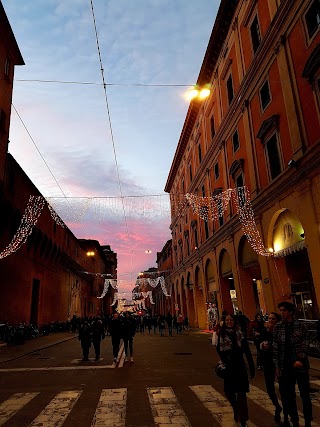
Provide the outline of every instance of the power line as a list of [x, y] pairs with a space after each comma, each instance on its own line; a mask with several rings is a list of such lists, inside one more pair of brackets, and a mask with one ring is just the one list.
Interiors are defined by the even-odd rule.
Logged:
[[63, 195], [63, 198], [67, 200], [68, 204], [69, 202], [62, 188], [59, 183], [48, 164], [36, 143], [27, 127], [19, 113], [15, 106], [11, 100], [2, 82], [0, 82], [2, 87], [5, 94], [10, 100], [12, 106], [23, 126], [29, 137], [34, 145], [40, 156], [50, 173], [57, 185]]
[[[108, 86], [113, 87], [111, 86], [138, 87], [191, 87], [195, 85], [191, 84], [167, 84], [163, 83], [155, 84], [133, 83], [104, 83], [92, 82], [70, 81], [54, 80], [32, 79], [15, 79], [16, 82], [22, 82], [45, 83], [65, 84], [74, 85], [83, 85], [104, 86]], [[5, 80], [4, 78], [0, 80]]]
[[102, 79], [103, 86], [107, 111], [110, 130], [112, 143], [115, 162], [118, 182], [122, 205], [123, 212], [128, 240], [132, 255], [131, 258], [131, 269], [133, 273], [133, 252], [132, 245], [129, 233], [128, 223], [124, 203], [123, 198], [123, 194], [118, 163], [116, 151], [112, 125], [111, 121], [111, 117], [109, 105], [105, 79], [104, 75], [104, 71], [100, 49], [99, 40], [97, 30], [95, 15], [94, 13], [93, 0], [90, 0], [92, 15], [95, 34], [97, 48], [100, 66], [101, 75]]

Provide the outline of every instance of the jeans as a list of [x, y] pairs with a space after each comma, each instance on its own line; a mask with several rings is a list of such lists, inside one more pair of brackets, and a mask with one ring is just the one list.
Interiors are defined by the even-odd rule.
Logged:
[[246, 393], [226, 393], [226, 396], [232, 407], [234, 412], [234, 417], [235, 421], [240, 421], [241, 423], [245, 423], [249, 418], [248, 413], [248, 409], [247, 402]]
[[309, 375], [308, 371], [302, 371], [292, 368], [284, 371], [279, 378], [279, 390], [281, 395], [284, 411], [290, 415], [292, 422], [298, 422], [298, 413], [297, 409], [295, 387], [297, 382], [301, 398], [302, 399], [303, 411], [305, 422], [310, 422], [312, 419], [312, 407], [310, 395], [310, 390]]
[[112, 340], [113, 354], [114, 358], [117, 358], [118, 356], [120, 344], [120, 338], [116, 336], [112, 336]]
[[280, 405], [278, 401], [278, 398], [276, 394], [275, 387], [275, 367], [273, 363], [271, 364], [265, 364], [264, 367], [264, 374], [266, 389], [271, 401], [275, 407], [279, 407]]
[[130, 355], [132, 358], [133, 354], [133, 337], [125, 337], [123, 338], [125, 353], [125, 355], [128, 356], [128, 343], [129, 345]]

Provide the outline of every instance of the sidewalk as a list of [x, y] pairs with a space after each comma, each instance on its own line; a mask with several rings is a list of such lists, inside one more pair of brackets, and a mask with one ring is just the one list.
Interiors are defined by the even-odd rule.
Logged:
[[19, 345], [6, 345], [0, 346], [0, 364], [6, 362], [17, 359], [24, 356], [32, 353], [55, 345], [76, 338], [78, 334], [67, 332], [58, 332], [56, 333], [52, 333], [46, 336], [40, 336], [34, 339], [25, 341], [25, 344]]

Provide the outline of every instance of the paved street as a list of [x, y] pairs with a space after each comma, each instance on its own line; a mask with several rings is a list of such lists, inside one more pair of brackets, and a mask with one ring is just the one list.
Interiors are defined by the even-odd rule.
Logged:
[[[101, 360], [96, 362], [92, 347], [89, 362], [82, 362], [80, 344], [75, 336], [66, 333], [54, 334], [27, 342], [24, 346], [0, 347], [0, 372], [1, 376], [0, 407], [0, 425], [7, 427], [41, 426], [50, 427], [84, 427], [97, 426], [131, 427], [154, 426], [164, 427], [183, 426], [217, 426], [230, 427], [235, 425], [232, 419], [232, 411], [223, 394], [223, 383], [212, 372], [218, 358], [211, 344], [211, 336], [198, 330], [191, 330], [179, 335], [161, 337], [153, 334], [136, 335], [134, 343], [134, 363], [124, 362], [124, 354], [116, 367], [113, 363], [110, 337], [106, 337], [102, 344]], [[257, 375], [252, 383], [249, 398], [250, 427], [273, 427], [273, 408], [265, 392], [262, 373], [257, 370]], [[320, 360], [311, 358], [311, 376], [315, 419], [313, 425], [320, 426]]]

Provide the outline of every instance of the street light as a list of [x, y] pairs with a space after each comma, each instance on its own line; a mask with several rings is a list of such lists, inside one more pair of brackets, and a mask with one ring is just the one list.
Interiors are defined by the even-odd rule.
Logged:
[[189, 101], [190, 101], [196, 98], [200, 100], [202, 100], [206, 98], [210, 95], [211, 90], [211, 86], [210, 84], [206, 84], [202, 86], [200, 86], [196, 85], [192, 87], [193, 88], [189, 90], [186, 96]]
[[95, 252], [93, 251], [89, 251], [85, 254], [89, 257], [96, 255], [95, 254]]

